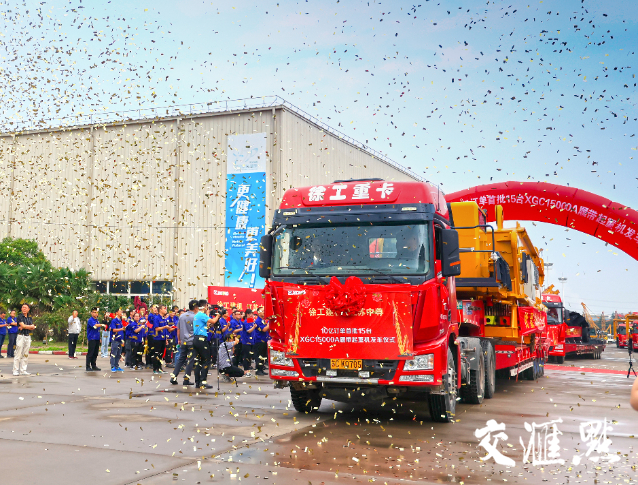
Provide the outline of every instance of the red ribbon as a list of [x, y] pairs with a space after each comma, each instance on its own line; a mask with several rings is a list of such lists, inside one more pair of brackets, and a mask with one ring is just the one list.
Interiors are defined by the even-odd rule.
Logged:
[[357, 277], [351, 276], [347, 278], [343, 286], [338, 279], [333, 276], [326, 288], [326, 294], [325, 296], [327, 307], [338, 314], [346, 316], [353, 316], [359, 313], [364, 306], [366, 299], [366, 291], [365, 286], [361, 280]]

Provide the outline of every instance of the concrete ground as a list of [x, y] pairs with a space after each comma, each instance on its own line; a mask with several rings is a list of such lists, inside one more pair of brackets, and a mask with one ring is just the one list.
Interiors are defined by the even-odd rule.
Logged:
[[[222, 383], [217, 393], [215, 374], [209, 379], [216, 389], [197, 392], [168, 384], [168, 375], [154, 376], [148, 371], [108, 372], [105, 358], [98, 362], [104, 371], [85, 373], [83, 359], [72, 361], [62, 356], [30, 356], [29, 377], [12, 377], [9, 359], [0, 359], [0, 454], [3, 464], [2, 483], [74, 484], [95, 480], [101, 484], [232, 483], [262, 484], [403, 483], [591, 483], [636, 483], [638, 414], [627, 405], [633, 378], [593, 370], [626, 370], [628, 353], [609, 346], [600, 360], [570, 359], [537, 381], [497, 381], [496, 397], [477, 406], [458, 404], [455, 424], [432, 424], [425, 403], [392, 401], [356, 407], [324, 400], [318, 415], [300, 415], [293, 410], [287, 390], [275, 390], [269, 378], [241, 379], [238, 387]], [[556, 425], [558, 442], [555, 453], [565, 465], [523, 463], [524, 448], [529, 446], [530, 433], [525, 427], [561, 419]], [[491, 419], [505, 424], [507, 438], [498, 441], [497, 450], [516, 461], [513, 467], [498, 465], [492, 459], [481, 461], [486, 453], [473, 433]], [[609, 455], [593, 449], [589, 455], [583, 423], [608, 420]], [[580, 465], [571, 464], [574, 456], [582, 456]], [[589, 459], [602, 454], [597, 463]], [[610, 456], [619, 460], [609, 465]], [[546, 442], [543, 434], [537, 444]]]

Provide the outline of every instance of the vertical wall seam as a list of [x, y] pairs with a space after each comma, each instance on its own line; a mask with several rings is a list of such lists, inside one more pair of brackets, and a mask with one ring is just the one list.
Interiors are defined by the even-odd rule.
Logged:
[[14, 133], [13, 137], [12, 152], [10, 190], [9, 208], [8, 215], [8, 237], [12, 237], [13, 212], [15, 181], [15, 173], [17, 136]]

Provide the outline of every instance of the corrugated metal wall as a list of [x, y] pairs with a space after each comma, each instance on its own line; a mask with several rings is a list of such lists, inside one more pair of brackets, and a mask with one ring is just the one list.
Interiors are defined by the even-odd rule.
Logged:
[[0, 176], [5, 183], [0, 195], [0, 235], [36, 239], [54, 265], [90, 269], [95, 280], [167, 280], [173, 282], [177, 302], [182, 305], [188, 298], [205, 296], [207, 285], [223, 285], [227, 135], [266, 133], [268, 154], [267, 221], [272, 220], [272, 213], [286, 189], [295, 186], [329, 183], [336, 179], [378, 177], [394, 180], [409, 180], [409, 176], [282, 107], [259, 110], [208, 114], [190, 118], [87, 127], [70, 130], [24, 134], [0, 137]]
[[331, 183], [335, 180], [346, 179], [359, 179], [367, 177], [376, 177], [388, 180], [405, 181], [414, 179], [406, 174], [330, 133], [310, 123], [293, 112], [284, 110], [280, 132], [282, 137], [280, 152], [282, 161], [279, 176], [284, 189], [302, 186]]

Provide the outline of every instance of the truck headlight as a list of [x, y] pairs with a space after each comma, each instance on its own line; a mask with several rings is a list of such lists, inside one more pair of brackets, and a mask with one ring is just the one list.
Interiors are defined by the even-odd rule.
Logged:
[[404, 365], [404, 371], [432, 370], [433, 370], [434, 356], [433, 354], [427, 354], [425, 355], [420, 355], [413, 358], [415, 359], [406, 361]]
[[434, 381], [433, 377], [435, 376], [431, 375], [426, 375], [422, 374], [420, 375], [404, 375], [400, 376], [399, 381], [402, 382], [432, 382]]
[[297, 377], [299, 372], [292, 370], [293, 371], [281, 369], [272, 369], [271, 371], [271, 375], [273, 376], [288, 377]]
[[270, 349], [270, 363], [274, 365], [284, 366], [289, 367], [294, 367], [293, 359], [286, 357], [284, 352], [274, 350]]

